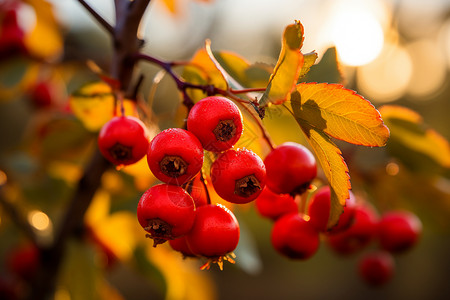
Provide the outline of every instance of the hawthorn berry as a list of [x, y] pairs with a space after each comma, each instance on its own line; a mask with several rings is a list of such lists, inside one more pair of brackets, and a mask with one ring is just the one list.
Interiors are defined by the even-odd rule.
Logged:
[[154, 246], [184, 235], [190, 231], [195, 219], [195, 205], [191, 196], [182, 188], [176, 185], [162, 184], [158, 184], [148, 189], [142, 196], [139, 201], [137, 209], [137, 217], [140, 225], [150, 234], [146, 235], [154, 240]]
[[237, 149], [239, 150], [230, 149], [221, 154], [213, 163], [210, 170], [211, 174], [211, 180], [214, 188], [218, 195], [229, 202], [239, 204], [247, 203], [257, 198], [262, 191], [265, 185], [266, 172], [264, 164], [260, 157], [249, 149]]
[[217, 263], [222, 270], [223, 260], [228, 260], [234, 262], [229, 255], [238, 245], [240, 234], [240, 228], [237, 220], [235, 216], [229, 209], [222, 205], [218, 204], [209, 204], [197, 208], [194, 224], [186, 237], [187, 244], [191, 252], [196, 255], [205, 257], [209, 259], [207, 263], [202, 268], [209, 268], [210, 263]]
[[271, 242], [275, 250], [288, 258], [295, 259], [305, 260], [313, 256], [318, 250], [320, 244], [319, 233], [310, 223], [305, 215], [298, 213], [290, 213], [284, 215], [275, 221], [271, 234]]
[[98, 143], [99, 149], [105, 158], [115, 165], [119, 166], [128, 165], [135, 163], [144, 157], [148, 149], [150, 136], [145, 124], [136, 117], [128, 116], [120, 116], [111, 118], [101, 129], [98, 138]]
[[202, 167], [204, 158], [203, 151], [201, 144], [194, 134], [186, 130], [179, 128], [169, 128], [156, 135], [150, 143], [147, 155], [147, 161], [150, 169], [155, 176], [160, 180], [166, 183], [181, 185], [188, 181], [198, 174]]
[[227, 98], [218, 96], [210, 96], [201, 100], [194, 105], [190, 111], [187, 120], [187, 129], [196, 135], [205, 150], [216, 152], [221, 152], [230, 148], [238, 141], [243, 131], [243, 117], [237, 105]]
[[257, 210], [261, 216], [274, 220], [275, 220], [284, 215], [289, 213], [298, 211], [298, 204], [292, 196], [288, 194], [277, 194], [272, 192], [266, 185], [261, 194], [256, 198], [255, 203]]
[[383, 249], [390, 252], [398, 253], [406, 251], [410, 249], [417, 243], [422, 231], [422, 224], [419, 218], [411, 212], [407, 211], [390, 211], [383, 214], [380, 219], [377, 226], [378, 239], [381, 247]]
[[368, 284], [374, 286], [380, 286], [388, 282], [392, 278], [394, 271], [395, 267], [395, 263], [393, 258], [391, 254], [387, 252], [381, 251], [377, 251], [368, 253], [361, 257], [358, 263], [358, 272], [360, 277]]
[[268, 154], [264, 160], [267, 174], [267, 184], [270, 189], [275, 192], [281, 194], [289, 193], [290, 194], [301, 194], [309, 187], [311, 182], [317, 176], [317, 167], [315, 157], [307, 148], [300, 144], [292, 142], [285, 142], [274, 149]]
[[188, 244], [187, 243], [186, 237], [185, 235], [175, 239], [169, 240], [169, 244], [173, 250], [174, 250], [181, 253], [183, 256], [184, 257], [195, 257], [196, 255], [192, 253], [192, 252], [189, 248]]
[[354, 218], [354, 213], [355, 199], [353, 194], [350, 190], [349, 193], [350, 197], [346, 201], [346, 205], [344, 206], [342, 214], [340, 215], [338, 223], [328, 231], [328, 221], [330, 216], [331, 206], [331, 188], [327, 185], [318, 189], [311, 199], [308, 205], [308, 215], [309, 215], [311, 224], [320, 232], [325, 232], [336, 233], [344, 230], [349, 227], [352, 223]]
[[359, 204], [354, 207], [355, 212], [354, 221], [351, 226], [341, 232], [333, 233], [328, 233], [326, 236], [326, 241], [327, 243], [335, 253], [342, 255], [350, 255], [362, 250], [372, 242], [376, 236], [376, 228], [378, 220], [378, 215], [374, 208], [365, 202], [364, 204]]
[[193, 179], [183, 185], [183, 188], [190, 194], [194, 201], [196, 207], [197, 207], [208, 204], [211, 201], [208, 199], [207, 188], [203, 182], [202, 183], [201, 172], [199, 172]]

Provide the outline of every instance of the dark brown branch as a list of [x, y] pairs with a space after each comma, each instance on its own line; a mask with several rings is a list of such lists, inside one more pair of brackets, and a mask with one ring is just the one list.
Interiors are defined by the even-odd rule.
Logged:
[[83, 7], [102, 25], [105, 29], [107, 31], [112, 34], [114, 33], [114, 28], [101, 16], [86, 2], [83, 0], [78, 0]]

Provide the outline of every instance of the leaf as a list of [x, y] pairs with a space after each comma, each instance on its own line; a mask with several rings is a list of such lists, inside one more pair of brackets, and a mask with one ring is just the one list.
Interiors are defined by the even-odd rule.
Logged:
[[[75, 115], [83, 124], [87, 129], [94, 132], [100, 130], [100, 128], [114, 116], [120, 114], [120, 107], [119, 103], [115, 108], [115, 100], [110, 86], [103, 82], [94, 82], [84, 86], [71, 96], [69, 100], [70, 107]], [[125, 111], [125, 115], [137, 115], [134, 101], [124, 99], [123, 103]]]
[[318, 55], [317, 53], [313, 51], [314, 52], [308, 53], [303, 55], [304, 59], [304, 63], [301, 70], [299, 77], [300, 78], [302, 78], [307, 75], [307, 74], [310, 70], [310, 69], [314, 64], [316, 61], [318, 57]]
[[424, 122], [421, 116], [415, 112], [405, 107], [392, 105], [386, 105], [379, 109], [382, 116], [391, 131], [391, 137], [388, 146], [390, 151], [400, 160], [414, 169], [438, 171], [443, 168], [450, 168], [450, 149], [449, 142], [441, 135], [433, 129], [428, 127]]
[[305, 76], [301, 78], [300, 82], [316, 82], [339, 83], [344, 84], [344, 78], [341, 72], [339, 63], [337, 58], [336, 47], [331, 47], [326, 50], [318, 64], [312, 65], [309, 71]]
[[302, 46], [304, 29], [300, 22], [296, 21], [295, 23], [286, 27], [282, 39], [282, 48], [277, 63], [271, 76], [267, 88], [265, 92], [259, 101], [260, 106], [267, 106], [269, 103], [280, 104], [284, 102], [295, 87], [296, 84], [301, 73], [304, 62], [304, 58], [300, 50]]
[[[349, 170], [342, 156], [340, 149], [331, 141], [329, 136], [322, 131], [310, 126], [310, 124], [301, 119], [297, 119], [297, 121], [306, 136], [308, 141], [313, 149], [324, 173], [329, 183], [331, 194], [331, 203], [330, 214], [328, 222], [328, 228], [332, 228], [338, 221], [340, 216], [343, 211], [343, 206], [349, 197], [349, 189], [351, 188], [350, 179], [348, 174]], [[298, 102], [292, 102], [291, 104], [294, 112], [300, 109]]]
[[322, 84], [308, 83], [301, 83], [296, 86], [296, 90], [290, 95], [290, 100], [296, 104], [294, 112], [296, 118], [301, 119], [312, 127], [333, 137], [354, 144], [368, 146], [381, 146], [385, 145], [389, 136], [389, 130], [384, 124], [379, 113], [370, 102], [351, 90], [345, 89], [342, 85], [321, 83]]

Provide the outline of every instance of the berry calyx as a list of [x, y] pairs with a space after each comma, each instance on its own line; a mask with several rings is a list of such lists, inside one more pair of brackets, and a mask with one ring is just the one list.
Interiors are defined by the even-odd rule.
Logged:
[[378, 237], [381, 248], [389, 252], [398, 253], [406, 251], [412, 248], [417, 243], [422, 231], [422, 224], [419, 218], [411, 212], [407, 211], [390, 211], [383, 214], [377, 226], [378, 233]]
[[218, 263], [221, 270], [223, 267], [223, 261], [227, 260], [233, 263], [232, 254], [230, 254], [238, 245], [240, 234], [240, 230], [238, 222], [236, 218], [232, 212], [224, 206], [219, 204], [210, 204], [199, 207], [197, 210], [195, 220], [191, 230], [186, 236], [186, 240], [189, 248], [193, 254], [208, 258], [208, 262], [201, 268], [208, 269], [211, 263]]
[[190, 111], [187, 120], [187, 129], [196, 135], [205, 150], [216, 152], [221, 152], [230, 148], [238, 141], [243, 131], [243, 120], [242, 115], [237, 105], [227, 98], [218, 96], [210, 96], [201, 100], [194, 105]]
[[131, 116], [120, 116], [113, 118], [104, 125], [101, 129], [98, 138], [98, 146], [103, 156], [108, 160], [115, 165], [120, 166], [133, 164], [143, 158], [147, 152], [149, 144], [149, 133], [143, 122], [136, 118]]
[[319, 234], [310, 223], [305, 215], [297, 213], [290, 213], [281, 217], [275, 221], [271, 234], [271, 242], [274, 248], [281, 254], [289, 258], [294, 259], [305, 260], [313, 256], [317, 251], [320, 245]]
[[346, 229], [352, 224], [354, 217], [354, 213], [355, 199], [353, 193], [349, 191], [350, 198], [346, 200], [346, 205], [344, 206], [342, 214], [340, 215], [338, 223], [335, 226], [328, 230], [328, 221], [330, 216], [331, 208], [331, 191], [329, 186], [324, 186], [319, 188], [313, 196], [308, 204], [308, 214], [310, 218], [311, 223], [318, 231], [323, 232], [337, 233]]
[[240, 204], [247, 203], [257, 198], [260, 194], [265, 186], [265, 181], [266, 173], [264, 164], [260, 157], [249, 149], [241, 149], [235, 150], [231, 149], [221, 154], [214, 162], [211, 167], [211, 180], [214, 188], [218, 195], [229, 202]]
[[286, 142], [277, 147], [268, 154], [264, 160], [267, 174], [267, 186], [273, 191], [280, 194], [301, 194], [309, 188], [311, 181], [317, 176], [317, 167], [315, 157], [307, 148], [300, 144], [292, 142]]
[[275, 220], [284, 215], [290, 213], [298, 211], [298, 204], [292, 196], [288, 194], [277, 194], [273, 192], [266, 186], [263, 190], [261, 194], [256, 198], [255, 203], [257, 209], [260, 215], [270, 219]]
[[147, 161], [150, 169], [155, 176], [160, 180], [166, 183], [181, 185], [193, 178], [201, 170], [203, 163], [203, 149], [198, 139], [189, 131], [179, 128], [169, 128], [156, 135], [150, 143], [147, 155]]
[[195, 216], [195, 205], [191, 196], [185, 190], [178, 186], [165, 184], [158, 184], [148, 189], [141, 197], [137, 209], [137, 217], [140, 225], [150, 234], [146, 235], [154, 240], [154, 246], [187, 234], [190, 230], [194, 222]]
[[374, 286], [380, 286], [387, 283], [392, 277], [394, 272], [395, 267], [395, 263], [393, 258], [391, 254], [387, 252], [381, 251], [377, 251], [366, 254], [359, 260], [358, 267], [358, 272], [361, 278], [368, 284]]

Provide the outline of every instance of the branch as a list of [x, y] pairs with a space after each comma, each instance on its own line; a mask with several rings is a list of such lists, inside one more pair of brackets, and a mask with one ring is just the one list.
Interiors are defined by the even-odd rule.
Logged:
[[111, 34], [115, 33], [114, 32], [114, 27], [111, 25], [102, 17], [84, 0], [78, 0], [83, 7], [102, 25], [105, 29], [107, 31]]

